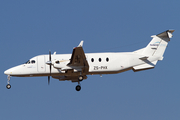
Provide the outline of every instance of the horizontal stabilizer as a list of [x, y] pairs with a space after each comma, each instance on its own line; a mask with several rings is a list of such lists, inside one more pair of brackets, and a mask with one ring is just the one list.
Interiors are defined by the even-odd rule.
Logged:
[[154, 68], [157, 62], [158, 61], [153, 61], [155, 62], [151, 62], [140, 65], [133, 67], [133, 71], [135, 72], [145, 70]]
[[148, 57], [146, 56], [138, 58], [142, 60], [147, 60]]

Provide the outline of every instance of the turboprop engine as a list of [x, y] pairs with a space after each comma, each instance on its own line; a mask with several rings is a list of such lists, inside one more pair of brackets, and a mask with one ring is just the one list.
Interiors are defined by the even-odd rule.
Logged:
[[57, 60], [53, 63], [53, 67], [57, 69], [60, 69], [62, 71], [70, 69], [71, 69], [73, 68], [66, 65], [69, 63], [69, 60]]

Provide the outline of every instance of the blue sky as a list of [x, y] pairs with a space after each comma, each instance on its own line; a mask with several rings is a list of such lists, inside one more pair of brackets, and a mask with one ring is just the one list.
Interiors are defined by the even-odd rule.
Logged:
[[[55, 0], [51, 1], [45, 0], [33, 0], [29, 1], [19, 0], [10, 0], [8, 1], [0, 1], [0, 45], [1, 57], [0, 61], [1, 65], [0, 69], [1, 73], [0, 88], [0, 119], [5, 120], [10, 120], [14, 119], [23, 120], [41, 120], [39, 119], [48, 120], [50, 119], [55, 120], [59, 119], [64, 120], [94, 120], [98, 119], [109, 120], [114, 120], [118, 119], [127, 120], [170, 120], [178, 120], [180, 117], [180, 104], [179, 58], [179, 38], [180, 25], [179, 6], [180, 2], [176, 0], [152, 0], [148, 1], [140, 0], [135, 1], [131, 0], [122, 1], [116, 0], [93, 0], [89, 1], [85, 0], [69, 0], [63, 1]], [[77, 46], [81, 40], [84, 40], [84, 51], [88, 53], [95, 52], [116, 52], [133, 51], [146, 46], [151, 39], [150, 35], [155, 35], [168, 29], [175, 29], [174, 35], [169, 44], [165, 53], [163, 61], [159, 61], [155, 69], [139, 72], [128, 71], [123, 73], [110, 75], [104, 75], [101, 77], [98, 75], [90, 76], [81, 83], [83, 89], [79, 92], [75, 91], [75, 87], [78, 83], [72, 83], [67, 81], [61, 82], [55, 79], [51, 79], [50, 85], [48, 87], [47, 77], [40, 77], [24, 78], [12, 77], [10, 82], [12, 86], [11, 90], [6, 90], [7, 76], [3, 74], [6, 69], [23, 63], [34, 56], [42, 54], [48, 54], [49, 50], [59, 53], [72, 53], [73, 47]]]

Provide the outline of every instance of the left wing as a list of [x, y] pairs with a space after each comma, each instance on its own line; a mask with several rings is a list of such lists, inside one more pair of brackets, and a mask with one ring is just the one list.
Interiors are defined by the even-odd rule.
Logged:
[[86, 58], [84, 51], [82, 47], [83, 45], [83, 41], [81, 41], [79, 45], [73, 49], [72, 55], [70, 61], [71, 62], [67, 64], [67, 66], [80, 70], [81, 70], [82, 74], [84, 73], [88, 73], [89, 71], [89, 66], [87, 61]]

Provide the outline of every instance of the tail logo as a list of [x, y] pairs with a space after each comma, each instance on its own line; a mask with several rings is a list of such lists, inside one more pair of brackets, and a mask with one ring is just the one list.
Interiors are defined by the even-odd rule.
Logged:
[[154, 44], [150, 44], [150, 46], [159, 46], [160, 42], [155, 42]]

